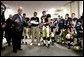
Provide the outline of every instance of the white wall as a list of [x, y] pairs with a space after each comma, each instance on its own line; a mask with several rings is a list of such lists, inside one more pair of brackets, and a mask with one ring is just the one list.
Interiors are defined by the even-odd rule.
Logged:
[[75, 13], [77, 15], [75, 15], [78, 19], [78, 1], [75, 1], [71, 3], [71, 13]]
[[[35, 11], [39, 12], [38, 13], [39, 18], [42, 14], [43, 9], [44, 10], [48, 10], [52, 8], [56, 8], [57, 10], [57, 8], [62, 6], [67, 3], [71, 1], [4, 1], [4, 4], [6, 4], [12, 9], [16, 12], [17, 12], [17, 8], [20, 6], [23, 7], [23, 12], [25, 12], [26, 13], [28, 17], [32, 17], [33, 16], [33, 12]], [[54, 16], [54, 15], [53, 14], [53, 16]]]
[[[69, 14], [71, 17], [71, 13], [75, 13], [77, 15], [74, 15], [78, 18], [82, 15], [83, 11], [83, 1], [75, 1], [70, 3], [69, 3], [65, 5], [64, 4], [64, 9], [65, 11], [64, 16], [66, 13], [70, 13]], [[62, 11], [61, 13], [63, 14]]]
[[60, 15], [64, 16], [62, 17], [65, 18], [65, 14], [69, 13], [68, 14], [70, 15], [71, 14], [70, 9], [71, 11], [70, 7], [70, 3], [68, 4], [67, 4], [62, 7], [63, 11], [59, 13], [61, 14]]
[[[62, 16], [65, 17], [65, 15], [66, 13], [69, 13], [70, 16], [71, 16], [71, 13], [75, 13], [77, 18], [78, 17], [81, 16], [82, 12], [83, 12], [83, 1], [75, 1], [70, 3], [70, 1], [64, 1], [64, 2], [56, 1], [55, 2], [53, 1], [53, 2], [48, 2], [48, 1], [46, 1], [44, 2], [44, 1], [36, 2], [34, 1], [34, 2], [29, 1], [29, 2], [27, 1], [27, 2], [22, 1], [22, 2], [18, 1], [18, 2], [15, 1], [11, 3], [11, 1], [10, 2], [9, 1], [6, 1], [4, 3], [7, 4], [9, 8], [10, 7], [14, 11], [15, 14], [17, 12], [17, 9], [19, 6], [22, 6], [23, 7], [23, 11], [28, 14], [27, 15], [28, 17], [32, 17], [33, 16], [33, 12], [36, 11], [38, 12], [38, 16], [41, 16], [42, 14], [41, 12], [44, 10], [49, 10], [50, 8], [56, 8], [57, 9], [57, 8], [61, 8], [62, 10], [61, 12], [59, 12], [59, 15], [60, 15]], [[53, 15], [54, 18], [56, 15]], [[78, 8], [78, 6], [80, 7]], [[64, 3], [62, 4], [62, 3]], [[68, 3], [66, 4], [66, 3]], [[80, 3], [78, 4], [78, 3]], [[19, 3], [18, 2], [19, 2]]]
[[79, 9], [80, 7], [79, 11], [80, 13], [79, 12], [80, 16], [81, 16], [83, 12], [83, 1], [79, 1]]

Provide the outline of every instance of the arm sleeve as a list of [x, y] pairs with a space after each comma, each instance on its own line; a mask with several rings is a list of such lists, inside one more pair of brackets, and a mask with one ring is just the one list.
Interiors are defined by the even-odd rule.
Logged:
[[17, 17], [16, 16], [15, 14], [12, 19], [14, 21], [15, 21]]
[[39, 18], [37, 18], [37, 22], [39, 22]]
[[31, 17], [31, 20], [33, 20], [33, 17]]

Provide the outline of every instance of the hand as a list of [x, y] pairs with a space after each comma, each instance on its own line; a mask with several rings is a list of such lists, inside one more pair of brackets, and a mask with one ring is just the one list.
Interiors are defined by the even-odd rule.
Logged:
[[17, 23], [21, 22], [17, 19], [14, 21]]
[[48, 23], [43, 23], [44, 25]]
[[61, 34], [58, 35], [61, 36]]
[[4, 24], [3, 23], [2, 28], [5, 28], [6, 26], [6, 24]]
[[35, 23], [35, 21], [31, 21], [30, 23]]
[[31, 26], [30, 22], [28, 25]]

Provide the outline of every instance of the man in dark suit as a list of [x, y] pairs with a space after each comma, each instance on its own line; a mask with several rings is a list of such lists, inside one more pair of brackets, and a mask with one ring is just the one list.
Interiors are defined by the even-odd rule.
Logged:
[[3, 33], [5, 26], [4, 27], [5, 23], [5, 18], [4, 13], [6, 9], [6, 7], [1, 1], [1, 11], [0, 24], [0, 29], [1, 27], [0, 32], [0, 36], [1, 40], [0, 38], [1, 42], [0, 40], [1, 44], [1, 50], [3, 50], [2, 45], [3, 37]]
[[17, 50], [23, 50], [21, 48], [21, 44], [22, 34], [24, 22], [21, 14], [22, 14], [22, 8], [20, 8], [22, 7], [18, 8], [18, 13], [14, 15], [12, 20], [13, 20], [14, 23], [13, 32], [12, 42], [13, 46], [13, 52], [15, 52], [16, 54]]

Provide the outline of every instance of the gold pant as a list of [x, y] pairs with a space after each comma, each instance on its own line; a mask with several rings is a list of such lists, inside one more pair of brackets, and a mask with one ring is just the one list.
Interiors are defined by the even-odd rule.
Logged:
[[51, 32], [51, 35], [49, 36], [54, 37], [54, 32]]
[[26, 38], [30, 37], [30, 28], [26, 27], [24, 27], [23, 30], [23, 34], [21, 35], [26, 36], [28, 37]]
[[41, 42], [40, 41], [40, 30], [38, 26], [34, 26], [36, 27], [31, 27], [31, 31], [32, 37], [32, 41], [33, 43], [36, 36], [37, 39], [37, 43]]
[[43, 26], [42, 30], [43, 30], [42, 34], [43, 32], [43, 37], [49, 37], [49, 31], [50, 33], [49, 28], [49, 26]]

